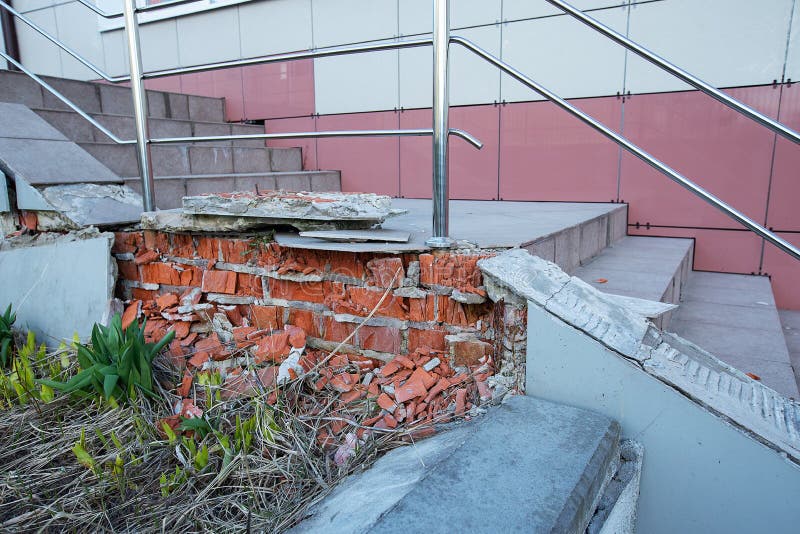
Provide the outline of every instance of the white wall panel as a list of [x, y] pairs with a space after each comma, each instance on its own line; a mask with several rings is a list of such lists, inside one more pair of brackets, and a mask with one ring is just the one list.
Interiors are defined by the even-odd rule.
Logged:
[[788, 44], [788, 49], [785, 72], [785, 77], [794, 81], [800, 80], [800, 6], [795, 0], [792, 18], [791, 34]]
[[[58, 5], [54, 8], [58, 29], [58, 36], [61, 41], [101, 69], [104, 69], [104, 54], [95, 14], [77, 2]], [[97, 79], [101, 77], [84, 66], [65, 52], [61, 51], [62, 72], [64, 77], [76, 79]]]
[[[4, 38], [2, 28], [0, 24], [0, 49], [5, 53]], [[0, 69], [8, 69], [8, 64], [4, 58], [0, 58]], [[0, 189], [4, 189], [5, 185], [3, 181], [4, 178], [0, 177]]]
[[314, 60], [316, 112], [322, 114], [345, 113], [393, 109], [398, 107], [398, 51], [392, 51], [334, 57]]
[[266, 2], [255, 2], [239, 6], [239, 21], [241, 32], [242, 53], [244, 57], [249, 57], [309, 49], [313, 47], [312, 37], [311, 0], [273, 0]]
[[129, 74], [129, 64], [127, 54], [127, 47], [122, 29], [114, 31], [109, 31], [101, 33], [102, 44], [104, 48], [106, 71], [110, 76], [119, 76]]
[[[451, 28], [460, 28], [470, 26], [493, 24], [499, 23], [501, 19], [501, 0], [451, 0], [450, 13], [450, 20]], [[432, 1], [428, 1], [429, 10], [432, 10]], [[398, 0], [402, 3], [404, 0]]]
[[400, 72], [399, 85], [399, 92], [400, 106], [406, 109], [432, 107], [432, 84], [433, 76], [432, 53], [431, 47], [423, 47], [404, 50], [399, 51]]
[[[450, 68], [450, 101], [452, 105], [485, 104], [500, 100], [500, 71], [480, 58], [459, 45], [452, 45], [451, 49]], [[493, 55], [499, 56], [501, 44], [501, 30], [499, 25], [487, 27], [475, 28], [458, 31], [459, 35], [473, 42]]]
[[[544, 0], [503, 0], [503, 21], [507, 21], [563, 14], [563, 11], [553, 6]], [[628, 0], [567, 0], [567, 3], [581, 10], [604, 8], [612, 6], [620, 6], [626, 4]]]
[[312, 0], [314, 43], [314, 47], [326, 47], [350, 43], [390, 38], [397, 35], [398, 27], [398, 9], [397, 0]]
[[[60, 50], [37, 32], [25, 24], [18, 22], [16, 26], [22, 64], [37, 73], [55, 76], [61, 76], [62, 72], [60, 56]], [[58, 35], [55, 13], [51, 8], [29, 13], [26, 16], [43, 29], [54, 36]]]
[[180, 66], [187, 66], [225, 60], [237, 59], [241, 57], [238, 9], [219, 9], [192, 16], [182, 17], [177, 20], [177, 26]]
[[25, 13], [35, 10], [46, 8], [55, 4], [54, 0], [15, 0], [13, 3], [13, 7], [18, 11]]
[[[503, 60], [559, 95], [566, 98], [607, 95], [613, 95], [622, 90], [624, 74], [624, 49], [567, 16], [558, 16], [504, 24], [503, 35]], [[503, 75], [502, 98], [507, 101], [542, 100], [539, 95], [508, 76]], [[618, 7], [595, 12], [594, 17], [616, 30], [624, 33], [627, 20], [627, 7]]]
[[[781, 78], [792, 4], [792, 0], [772, 0], [761, 2], [746, 0], [669, 0], [632, 6], [630, 18], [630, 37], [658, 54], [711, 84], [720, 87], [766, 84]], [[688, 89], [686, 85], [635, 55], [629, 54], [626, 89], [634, 93]]]
[[180, 66], [177, 27], [177, 19], [171, 19], [141, 26], [140, 31], [140, 37], [143, 65], [145, 71], [157, 70], [173, 68]]
[[397, 0], [398, 4], [400, 35], [412, 35], [432, 32], [433, 22], [433, 13], [432, 0]]

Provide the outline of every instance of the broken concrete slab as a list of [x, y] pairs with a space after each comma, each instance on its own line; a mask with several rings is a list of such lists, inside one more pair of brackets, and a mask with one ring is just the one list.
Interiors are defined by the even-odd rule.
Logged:
[[11, 208], [10, 201], [8, 193], [8, 187], [7, 180], [4, 173], [0, 170], [0, 213], [5, 213], [10, 212]]
[[[372, 225], [373, 221], [322, 221], [308, 220], [217, 215], [202, 215], [186, 213], [183, 209], [174, 209], [142, 213], [140, 222], [143, 229], [152, 230], [158, 230], [170, 233], [190, 232], [195, 233], [216, 233], [239, 232], [272, 227], [292, 227], [300, 231], [306, 230], [327, 229], [346, 227], [368, 227]], [[296, 238], [298, 234], [288, 234]]]
[[56, 345], [63, 340], [70, 340], [76, 332], [82, 339], [89, 338], [94, 323], [107, 321], [113, 299], [116, 277], [116, 264], [110, 253], [115, 235], [92, 230], [67, 234], [41, 234], [37, 236], [22, 236], [0, 242], [0, 279], [8, 282], [0, 284], [0, 302], [3, 308], [11, 303], [17, 315], [17, 327], [34, 331], [41, 342]]
[[54, 186], [41, 189], [42, 196], [56, 211], [79, 227], [92, 225], [103, 226], [134, 223], [139, 221], [142, 210], [142, 197], [126, 186], [113, 184], [92, 184], [86, 183]]
[[[429, 247], [415, 239], [408, 242], [370, 242], [334, 242], [322, 239], [301, 236], [297, 234], [285, 232], [276, 232], [275, 241], [282, 246], [290, 248], [297, 248], [313, 250], [322, 250], [356, 252], [369, 252], [394, 253], [428, 251]], [[337, 226], [342, 224], [336, 222]]]
[[379, 228], [366, 230], [342, 230], [320, 231], [308, 231], [300, 232], [300, 237], [305, 237], [321, 239], [328, 241], [339, 242], [366, 242], [370, 241], [407, 243], [412, 235], [408, 232]]
[[619, 427], [616, 422], [593, 412], [522, 396], [515, 396], [490, 411], [484, 418], [407, 447], [394, 450], [379, 460], [366, 472], [349, 477], [312, 511], [312, 516], [295, 527], [291, 532], [348, 532], [395, 533], [421, 531], [433, 533], [470, 532], [584, 532], [608, 482], [616, 471], [619, 458]]
[[183, 207], [185, 212], [197, 215], [224, 215], [228, 216], [312, 220], [317, 221], [372, 221], [379, 223], [385, 220], [391, 213], [391, 197], [366, 193], [322, 193], [271, 191], [259, 193], [249, 192], [208, 194], [206, 195], [183, 197]]

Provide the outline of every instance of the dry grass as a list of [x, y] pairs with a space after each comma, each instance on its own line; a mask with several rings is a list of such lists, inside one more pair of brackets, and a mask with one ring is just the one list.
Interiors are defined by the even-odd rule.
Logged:
[[[266, 390], [261, 397], [212, 403], [205, 414], [219, 433], [187, 439], [179, 438], [171, 443], [155, 429], [158, 419], [172, 415], [171, 403], [176, 399], [163, 388], [160, 402], [141, 398], [129, 405], [114, 408], [97, 400], [60, 396], [48, 404], [40, 402], [0, 410], [0, 531], [22, 532], [59, 531], [159, 532], [163, 531], [202, 532], [282, 531], [300, 520], [307, 508], [346, 475], [371, 463], [382, 453], [408, 441], [408, 430], [373, 432], [344, 466], [338, 468], [331, 458], [331, 450], [322, 450], [317, 440], [318, 430], [334, 416], [345, 419], [353, 432], [369, 413], [368, 401], [348, 405], [349, 411], [342, 411], [335, 392], [315, 392], [309, 385], [315, 376], [310, 375], [283, 388], [275, 407], [265, 404]], [[236, 443], [237, 416], [240, 422], [252, 419], [250, 446]], [[169, 388], [178, 375], [161, 364], [155, 372], [156, 380]], [[83, 465], [72, 450], [82, 437], [93, 466]], [[208, 463], [200, 468], [196, 463], [197, 453], [205, 445], [209, 452]], [[228, 437], [227, 448], [220, 440]]]

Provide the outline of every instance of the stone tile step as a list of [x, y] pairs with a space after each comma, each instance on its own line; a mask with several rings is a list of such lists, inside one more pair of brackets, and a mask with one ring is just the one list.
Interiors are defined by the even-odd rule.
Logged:
[[800, 311], [788, 310], [780, 310], [779, 313], [786, 343], [790, 358], [790, 362], [793, 368], [797, 382], [800, 388]]
[[[295, 172], [246, 173], [237, 174], [164, 176], [155, 178], [155, 193], [156, 205], [161, 209], [174, 209], [182, 207], [182, 197], [207, 193], [245, 191], [255, 191], [256, 185], [260, 191], [279, 189], [290, 191], [341, 191], [341, 177], [339, 171], [297, 171]], [[141, 194], [141, 181], [137, 178], [125, 178], [125, 184], [135, 191]]]
[[604, 489], [619, 463], [619, 425], [611, 419], [593, 412], [524, 396], [515, 396], [476, 421], [406, 447], [393, 450], [378, 461], [367, 471], [348, 477], [311, 511], [312, 515], [289, 532], [369, 533], [534, 532], [584, 532], [596, 508]]
[[744, 372], [752, 373], [760, 377], [763, 384], [788, 397], [799, 398], [798, 387], [780, 317], [774, 299], [770, 282], [768, 277], [706, 272], [691, 272], [685, 285], [683, 302], [673, 314], [670, 330], [710, 352], [723, 361]]
[[[241, 173], [294, 172], [302, 169], [302, 156], [300, 148], [282, 148], [217, 146], [211, 143], [200, 143], [188, 145], [167, 145], [153, 146], [151, 152], [155, 176], [214, 175]], [[135, 146], [92, 142], [94, 143], [78, 143], [81, 147], [120, 176], [127, 177], [139, 176]]]
[[[612, 245], [576, 270], [573, 274], [596, 288], [607, 293], [663, 302], [676, 303], [680, 302], [683, 285], [691, 269], [693, 258], [693, 241], [688, 239], [629, 236]], [[667, 313], [655, 321], [659, 327], [666, 328], [671, 320], [671, 314]]]
[[[97, 83], [43, 76], [44, 80], [88, 113], [98, 113], [115, 114], [133, 116], [131, 92], [130, 88], [103, 83]], [[216, 122], [225, 122], [224, 99], [147, 90], [149, 114], [153, 117]], [[70, 109], [49, 92], [22, 73], [0, 70], [0, 102], [20, 103], [34, 108]]]
[[[264, 134], [264, 126], [221, 122], [192, 121], [187, 119], [151, 118], [149, 122], [150, 135], [154, 138], [179, 137], [243, 134]], [[74, 142], [96, 142], [109, 143], [113, 141], [75, 112], [68, 110], [33, 108], [36, 113]], [[93, 117], [121, 139], [135, 139], [135, 123], [132, 117], [122, 115], [93, 113]], [[212, 143], [217, 146], [226, 146], [265, 147], [264, 140], [236, 140], [234, 141], [216, 141]]]

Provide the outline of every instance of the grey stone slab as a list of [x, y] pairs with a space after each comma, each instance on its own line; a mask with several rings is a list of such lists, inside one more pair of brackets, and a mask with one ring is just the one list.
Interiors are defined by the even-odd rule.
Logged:
[[226, 176], [208, 177], [187, 177], [186, 182], [186, 196], [190, 197], [200, 195], [235, 191], [235, 176], [231, 175]]
[[233, 168], [235, 173], [252, 173], [267, 172], [271, 171], [270, 155], [269, 151], [265, 148], [233, 147]]
[[627, 236], [627, 210], [614, 211], [609, 216], [609, 242], [613, 244]]
[[[154, 180], [154, 194], [156, 206], [161, 210], [180, 208], [182, 197], [186, 195], [185, 177], [156, 177]], [[140, 195], [142, 190], [141, 180], [138, 178], [130, 178], [125, 180], [125, 184]]]
[[321, 171], [310, 174], [311, 180], [311, 191], [328, 192], [337, 192], [341, 191], [341, 175], [339, 171]]
[[393, 253], [408, 252], [415, 252], [428, 250], [427, 246], [414, 240], [404, 243], [382, 242], [342, 243], [307, 237], [303, 237], [293, 233], [277, 232], [274, 237], [276, 242], [283, 247], [316, 250], [331, 250], [353, 252]]
[[121, 179], [108, 168], [95, 159], [77, 145], [67, 141], [39, 140], [0, 138], [0, 163], [4, 171], [15, 179], [22, 179], [31, 185], [75, 183], [85, 182], [98, 183], [121, 183]]
[[[165, 94], [161, 92], [148, 90], [146, 91], [148, 106], [148, 116], [155, 118], [168, 118]], [[132, 95], [128, 98], [132, 98]]]
[[608, 221], [607, 217], [602, 217], [584, 224], [580, 228], [580, 243], [579, 254], [581, 263], [582, 263], [593, 257], [608, 245]]
[[302, 150], [299, 148], [269, 148], [270, 162], [270, 167], [272, 171], [279, 172], [293, 172], [302, 171]]
[[566, 272], [572, 274], [576, 268], [580, 265], [580, 226], [575, 226], [564, 230], [555, 234], [555, 257], [553, 261], [558, 265]]
[[[121, 115], [98, 114], [94, 117], [98, 122], [120, 138], [124, 140], [135, 139], [136, 134], [134, 118]], [[114, 142], [100, 130], [96, 131], [94, 141], [104, 143], [109, 143]]]
[[122, 177], [130, 177], [139, 176], [139, 172], [135, 147], [110, 143], [79, 143], [80, 147], [115, 173]]
[[9, 197], [8, 192], [8, 185], [7, 180], [4, 173], [0, 170], [0, 213], [7, 213], [11, 211], [11, 206]]
[[194, 121], [217, 122], [225, 122], [224, 111], [224, 100], [220, 98], [205, 97], [190, 95], [188, 98], [189, 119]]
[[235, 179], [235, 183], [236, 191], [256, 191], [257, 188], [259, 191], [272, 190], [277, 189], [276, 179], [274, 174], [239, 175], [238, 174]]
[[311, 191], [311, 179], [309, 175], [305, 173], [276, 173], [275, 177], [277, 189], [288, 191]]
[[152, 119], [149, 121], [150, 135], [153, 138], [164, 138], [187, 137], [192, 137], [192, 131], [191, 123], [187, 121], [167, 119]]
[[34, 110], [36, 114], [63, 134], [65, 137], [74, 142], [91, 142], [95, 140], [95, 128], [86, 120], [77, 114], [72, 112], [55, 110]]
[[785, 341], [790, 355], [790, 360], [795, 376], [796, 381], [800, 386], [800, 311], [786, 310], [780, 310], [779, 313], [783, 329]]
[[50, 211], [54, 208], [44, 198], [39, 190], [33, 186], [27, 184], [23, 179], [15, 183], [16, 197], [16, 204], [18, 209], [34, 211]]
[[120, 86], [116, 86], [108, 84], [98, 84], [101, 104], [101, 112], [105, 114], [111, 114], [133, 116], [133, 110], [132, 95], [130, 89]]
[[771, 332], [777, 335], [780, 331], [780, 319], [776, 309], [767, 305], [755, 306], [740, 306], [732, 304], [723, 304], [696, 299], [686, 301], [683, 306], [678, 316], [681, 320], [688, 322], [726, 326], [734, 328], [746, 328]]
[[[101, 110], [100, 96], [97, 84], [74, 80], [44, 76], [43, 79], [55, 89], [87, 113], [99, 113]], [[70, 109], [67, 105], [47, 90], [43, 90], [43, 107], [53, 109]]]
[[410, 233], [381, 229], [372, 229], [370, 230], [342, 230], [320, 231], [312, 231], [300, 232], [300, 236], [340, 242], [363, 242], [370, 241], [407, 243], [410, 237]]
[[62, 339], [69, 343], [75, 331], [84, 340], [90, 336], [93, 324], [106, 321], [115, 285], [115, 268], [110, 251], [114, 238], [113, 234], [95, 234], [92, 238], [80, 239], [70, 235], [50, 244], [0, 250], [0, 279], [15, 282], [0, 284], [0, 302], [13, 303], [17, 318], [17, 327], [34, 331], [38, 340], [55, 348]]
[[[194, 122], [191, 123], [193, 132], [190, 134], [196, 137], [209, 136], [226, 136], [231, 135], [232, 131], [231, 125], [226, 123]], [[218, 146], [229, 146], [233, 143], [230, 141], [215, 141], [214, 144]]]
[[[264, 126], [244, 124], [231, 124], [232, 134], [243, 134], [248, 135], [265, 133]], [[237, 140], [233, 142], [235, 146], [260, 148], [265, 146], [265, 141], [262, 139], [256, 139], [252, 140]]]
[[555, 251], [556, 241], [555, 236], [551, 236], [526, 247], [525, 248], [529, 253], [537, 256], [545, 260], [555, 262]]
[[619, 424], [596, 413], [518, 395], [488, 413], [483, 420], [466, 427], [432, 438], [417, 445], [392, 451], [366, 472], [349, 478], [315, 509], [315, 515], [298, 525], [292, 532], [351, 532], [402, 533], [420, 531], [435, 533], [470, 532], [583, 532], [589, 523], [606, 482], [619, 459]]
[[233, 160], [231, 148], [227, 147], [199, 146], [189, 146], [189, 157], [191, 172], [193, 174], [227, 174], [233, 172]]
[[0, 101], [21, 104], [31, 107], [41, 108], [43, 105], [43, 90], [40, 85], [26, 75], [22, 73], [0, 70]]
[[166, 100], [168, 107], [168, 116], [173, 119], [188, 120], [189, 118], [188, 99], [187, 95], [172, 93], [166, 93]]
[[5, 138], [50, 140], [55, 140], [66, 141], [67, 139], [65, 135], [31, 110], [25, 106], [19, 104], [5, 103], [0, 103], [0, 137]]

